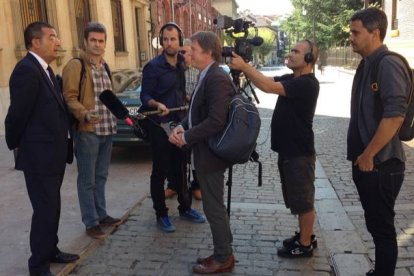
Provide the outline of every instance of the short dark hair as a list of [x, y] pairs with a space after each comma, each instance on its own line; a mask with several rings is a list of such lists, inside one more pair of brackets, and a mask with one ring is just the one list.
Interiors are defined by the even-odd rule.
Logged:
[[200, 46], [204, 52], [206, 52], [211, 51], [211, 55], [212, 57], [215, 61], [219, 61], [221, 57], [222, 53], [222, 50], [221, 43], [218, 37], [214, 32], [208, 31], [199, 31], [194, 34], [190, 38], [192, 42], [197, 41], [197, 42]]
[[379, 29], [381, 42], [383, 41], [386, 35], [387, 28], [388, 24], [387, 17], [384, 11], [374, 7], [369, 7], [371, 8], [364, 9], [356, 12], [351, 18], [351, 22], [353, 21], [360, 20], [365, 28], [367, 29], [369, 33], [372, 33], [375, 29]]
[[43, 32], [42, 28], [46, 28], [53, 29], [55, 28], [46, 22], [37, 21], [30, 24], [25, 28], [24, 32], [25, 48], [28, 50], [30, 50], [32, 46], [32, 40], [36, 38], [37, 39], [38, 39], [42, 38], [43, 34]]
[[84, 39], [86, 39], [87, 40], [89, 36], [89, 33], [93, 32], [100, 33], [104, 33], [105, 35], [105, 41], [107, 36], [107, 35], [105, 26], [101, 23], [97, 22], [89, 22], [84, 30]]

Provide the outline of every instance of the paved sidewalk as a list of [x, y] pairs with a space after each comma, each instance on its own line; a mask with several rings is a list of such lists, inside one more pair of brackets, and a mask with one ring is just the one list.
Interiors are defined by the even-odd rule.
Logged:
[[[30, 255], [29, 239], [32, 210], [26, 188], [23, 173], [13, 169], [14, 165], [12, 152], [7, 149], [4, 136], [0, 136], [0, 240], [0, 276], [7, 275], [28, 275], [27, 261]], [[114, 148], [106, 190], [107, 208], [109, 215], [116, 217], [125, 216], [136, 203], [146, 197], [149, 191], [149, 186], [142, 184], [140, 179], [149, 179], [150, 163], [149, 151], [143, 148], [129, 149], [119, 149]], [[76, 184], [77, 169], [75, 163], [67, 166], [64, 180], [61, 188], [62, 206], [59, 230], [59, 248], [63, 251], [82, 254], [97, 246], [96, 241], [85, 234], [85, 228], [81, 221]], [[52, 272], [57, 273], [66, 267], [64, 265], [52, 264], [51, 268]], [[109, 234], [113, 229], [107, 227], [105, 231]], [[138, 156], [137, 151], [142, 151]]]
[[[294, 259], [284, 259], [277, 256], [277, 249], [283, 239], [292, 235], [297, 228], [297, 220], [284, 206], [276, 163], [277, 155], [269, 150], [269, 139], [265, 140], [267, 135], [272, 110], [263, 110], [263, 127], [259, 141], [264, 141], [264, 145], [259, 145], [258, 149], [263, 165], [263, 187], [257, 187], [257, 165], [253, 163], [234, 166], [231, 208], [231, 224], [234, 240], [234, 252], [237, 263], [232, 275], [332, 275], [332, 270], [329, 264], [329, 253], [326, 248], [318, 224], [316, 224], [316, 234], [318, 238], [318, 248], [314, 252], [314, 258]], [[167, 201], [170, 212], [177, 229], [175, 233], [166, 234], [157, 229], [151, 198], [147, 198], [131, 213], [127, 222], [119, 227], [92, 255], [75, 268], [71, 275], [192, 275], [191, 268], [198, 256], [209, 256], [212, 252], [212, 242], [209, 224], [194, 224], [178, 219], [177, 202], [175, 198]], [[327, 193], [326, 189], [317, 191], [317, 197], [323, 199]], [[316, 185], [320, 187], [324, 186], [325, 179], [318, 178]], [[193, 206], [198, 210], [202, 209], [200, 201], [196, 201]], [[318, 177], [325, 177], [320, 167], [318, 167]]]

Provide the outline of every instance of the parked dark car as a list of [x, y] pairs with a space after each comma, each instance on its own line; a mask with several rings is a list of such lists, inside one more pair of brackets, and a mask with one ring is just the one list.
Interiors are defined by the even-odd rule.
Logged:
[[[128, 80], [124, 81], [118, 88], [116, 95], [122, 103], [128, 110], [130, 115], [134, 116], [138, 114], [138, 111], [141, 105], [140, 95], [141, 91], [141, 84], [140, 79], [136, 76], [129, 76]], [[126, 124], [123, 120], [117, 120], [117, 133], [113, 137], [113, 146], [129, 146], [148, 145], [148, 142], [142, 139], [137, 137], [134, 133], [132, 128]], [[113, 77], [115, 81], [117, 77], [117, 73], [116, 72]]]

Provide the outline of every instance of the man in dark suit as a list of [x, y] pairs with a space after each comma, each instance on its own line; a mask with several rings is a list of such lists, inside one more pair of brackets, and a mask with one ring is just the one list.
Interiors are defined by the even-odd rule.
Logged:
[[191, 37], [192, 62], [194, 67], [200, 70], [199, 80], [191, 98], [189, 113], [180, 126], [174, 129], [169, 138], [170, 142], [180, 147], [186, 145], [192, 148], [192, 165], [195, 169], [200, 185], [202, 194], [203, 208], [211, 228], [214, 247], [214, 254], [206, 258], [198, 258], [197, 263], [193, 268], [193, 272], [203, 274], [230, 272], [234, 267], [235, 261], [232, 248], [232, 234], [230, 228], [229, 220], [224, 203], [224, 174], [229, 165], [223, 160], [214, 155], [208, 145], [208, 138], [220, 132], [225, 126], [227, 119], [227, 114], [234, 89], [228, 76], [219, 66], [217, 62], [221, 56], [222, 49], [219, 38], [212, 32], [198, 32]]
[[9, 149], [17, 151], [15, 168], [24, 172], [26, 185], [33, 210], [30, 238], [30, 246], [32, 254], [29, 260], [29, 267], [30, 275], [52, 275], [50, 271], [50, 262], [66, 263], [79, 259], [78, 255], [61, 252], [58, 248], [58, 229], [61, 205], [60, 190], [64, 175], [66, 162], [70, 163], [73, 159], [72, 143], [69, 142], [70, 138], [68, 110], [64, 101], [55, 76], [49, 65], [57, 56], [60, 41], [53, 27], [45, 22], [33, 22], [24, 30], [25, 45], [29, 53], [22, 60], [18, 62], [10, 78], [10, 106], [5, 120], [6, 140]]

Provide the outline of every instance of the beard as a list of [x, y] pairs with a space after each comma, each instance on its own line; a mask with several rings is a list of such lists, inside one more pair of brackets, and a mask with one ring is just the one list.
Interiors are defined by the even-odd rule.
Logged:
[[178, 51], [170, 48], [168, 48], [164, 50], [165, 54], [171, 57], [173, 57], [177, 55], [178, 53]]

